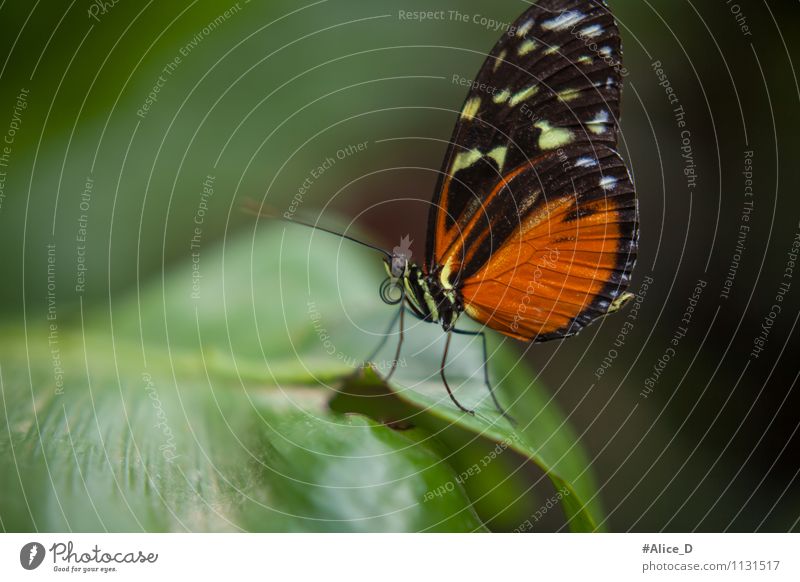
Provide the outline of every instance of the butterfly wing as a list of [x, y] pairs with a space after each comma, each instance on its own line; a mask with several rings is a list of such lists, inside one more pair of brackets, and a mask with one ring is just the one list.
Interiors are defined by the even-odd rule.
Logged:
[[[466, 313], [474, 319], [514, 338], [539, 341], [564, 337], [575, 333], [593, 320], [614, 310], [625, 297], [636, 256], [638, 234], [636, 201], [633, 185], [623, 161], [613, 149], [607, 147], [576, 144], [538, 156], [533, 165], [525, 164], [505, 175], [486, 209], [492, 218], [489, 231], [468, 230], [465, 263], [461, 276], [460, 290]], [[503, 242], [498, 245], [490, 244], [495, 237]], [[490, 259], [480, 255], [491, 252]]]
[[453, 285], [461, 270], [465, 253], [464, 232], [471, 220], [480, 217], [472, 228], [487, 229], [490, 225], [483, 209], [488, 198], [496, 195], [502, 176], [545, 153], [571, 144], [584, 143], [616, 146], [621, 84], [621, 44], [618, 29], [604, 2], [597, 0], [541, 0], [528, 9], [509, 29], [490, 53], [474, 82], [462, 109], [447, 152], [429, 216], [426, 261], [429, 273], [438, 265], [444, 271], [442, 279], [445, 285]]
[[460, 113], [443, 166], [428, 223], [427, 269], [447, 288], [457, 287], [468, 315], [514, 338], [539, 341], [567, 336], [617, 307], [628, 285], [636, 254], [638, 230], [635, 194], [628, 172], [616, 151], [622, 75], [620, 32], [602, 0], [540, 0], [517, 19], [490, 53], [474, 82]]

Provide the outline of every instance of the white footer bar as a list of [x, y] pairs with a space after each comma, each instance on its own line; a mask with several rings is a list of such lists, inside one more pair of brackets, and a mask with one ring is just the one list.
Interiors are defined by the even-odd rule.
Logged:
[[637, 580], [800, 580], [800, 536], [793, 534], [542, 534], [519, 535], [507, 534], [116, 534], [4, 534], [0, 536], [0, 580], [97, 579], [123, 581], [200, 575], [205, 579], [239, 580], [253, 578], [278, 581], [319, 579], [352, 582], [363, 580], [386, 582], [424, 580], [460, 581], [480, 580], [547, 579], [576, 580], [580, 579]]

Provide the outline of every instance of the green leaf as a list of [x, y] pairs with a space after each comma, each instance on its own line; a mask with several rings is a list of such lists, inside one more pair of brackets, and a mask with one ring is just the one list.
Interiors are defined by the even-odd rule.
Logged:
[[[71, 371], [61, 394], [56, 394], [44, 367], [32, 371], [33, 390], [28, 384], [24, 350], [12, 348], [20, 330], [5, 330], [0, 439], [0, 522], [6, 531], [469, 531], [483, 529], [464, 494], [421, 505], [423, 493], [455, 478], [451, 470], [423, 441], [421, 431], [396, 431], [361, 416], [332, 413], [321, 391], [300, 387], [244, 392], [225, 382], [213, 382], [203, 373], [201, 360], [195, 374], [175, 379], [168, 370], [144, 372], [129, 366], [131, 345], [112, 348], [97, 337], [60, 337], [63, 369]], [[31, 361], [44, 362], [50, 356], [43, 348], [30, 352]], [[90, 362], [89, 382], [80, 367], [85, 355]]]
[[[575, 486], [567, 479], [574, 476], [568, 463], [558, 464], [568, 455], [565, 438], [547, 422], [534, 421], [523, 427], [511, 423], [483, 400], [467, 397], [468, 392], [485, 387], [478, 385], [463, 386], [457, 393], [460, 401], [474, 402], [474, 417], [441, 400], [441, 386], [432, 381], [412, 388], [392, 382], [387, 385], [373, 369], [366, 369], [362, 374], [352, 377], [333, 401], [333, 408], [343, 411], [361, 411], [384, 422], [402, 425], [423, 427], [450, 452], [447, 460], [458, 472], [456, 482], [466, 487], [471, 498], [478, 501], [478, 511], [493, 529], [532, 529], [535, 524], [518, 519], [527, 511], [528, 519], [535, 518], [537, 522], [557, 501], [561, 501], [569, 529], [573, 531], [594, 531], [598, 527], [593, 512], [597, 511], [588, 501], [589, 488], [578, 479]], [[548, 477], [555, 491], [538, 508], [532, 503], [521, 503], [517, 496], [530, 496], [535, 485], [540, 485], [542, 474]], [[502, 501], [495, 503], [492, 497], [499, 497], [506, 502], [517, 502], [516, 512], [508, 516]], [[553, 411], [544, 416], [552, 420]]]

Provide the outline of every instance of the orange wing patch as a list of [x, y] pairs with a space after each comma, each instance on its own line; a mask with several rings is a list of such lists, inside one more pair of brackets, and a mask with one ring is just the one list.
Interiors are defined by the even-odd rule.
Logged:
[[629, 183], [620, 185], [619, 194], [584, 201], [575, 193], [539, 205], [523, 220], [518, 228], [477, 272], [463, 281], [461, 291], [466, 313], [474, 319], [509, 336], [526, 341], [552, 339], [573, 334], [596, 318], [606, 314], [627, 286], [635, 255], [636, 245], [635, 200]]

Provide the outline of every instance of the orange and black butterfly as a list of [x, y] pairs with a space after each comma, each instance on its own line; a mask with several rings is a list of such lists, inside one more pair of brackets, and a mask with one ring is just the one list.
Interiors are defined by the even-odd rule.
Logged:
[[458, 407], [469, 413], [454, 397], [443, 374], [452, 333], [483, 334], [459, 330], [455, 327], [462, 313], [488, 327], [519, 340], [539, 342], [571, 336], [596, 319], [616, 310], [632, 296], [626, 292], [636, 257], [638, 233], [637, 206], [633, 184], [617, 148], [622, 83], [621, 38], [615, 22], [604, 1], [596, 0], [541, 0], [532, 6], [506, 31], [483, 64], [462, 107], [444, 162], [429, 217], [425, 264], [413, 264], [400, 246], [385, 259], [388, 276], [380, 293], [386, 302], [400, 303], [400, 345], [405, 304], [420, 319], [441, 324], [448, 337], [440, 371], [448, 393]]

